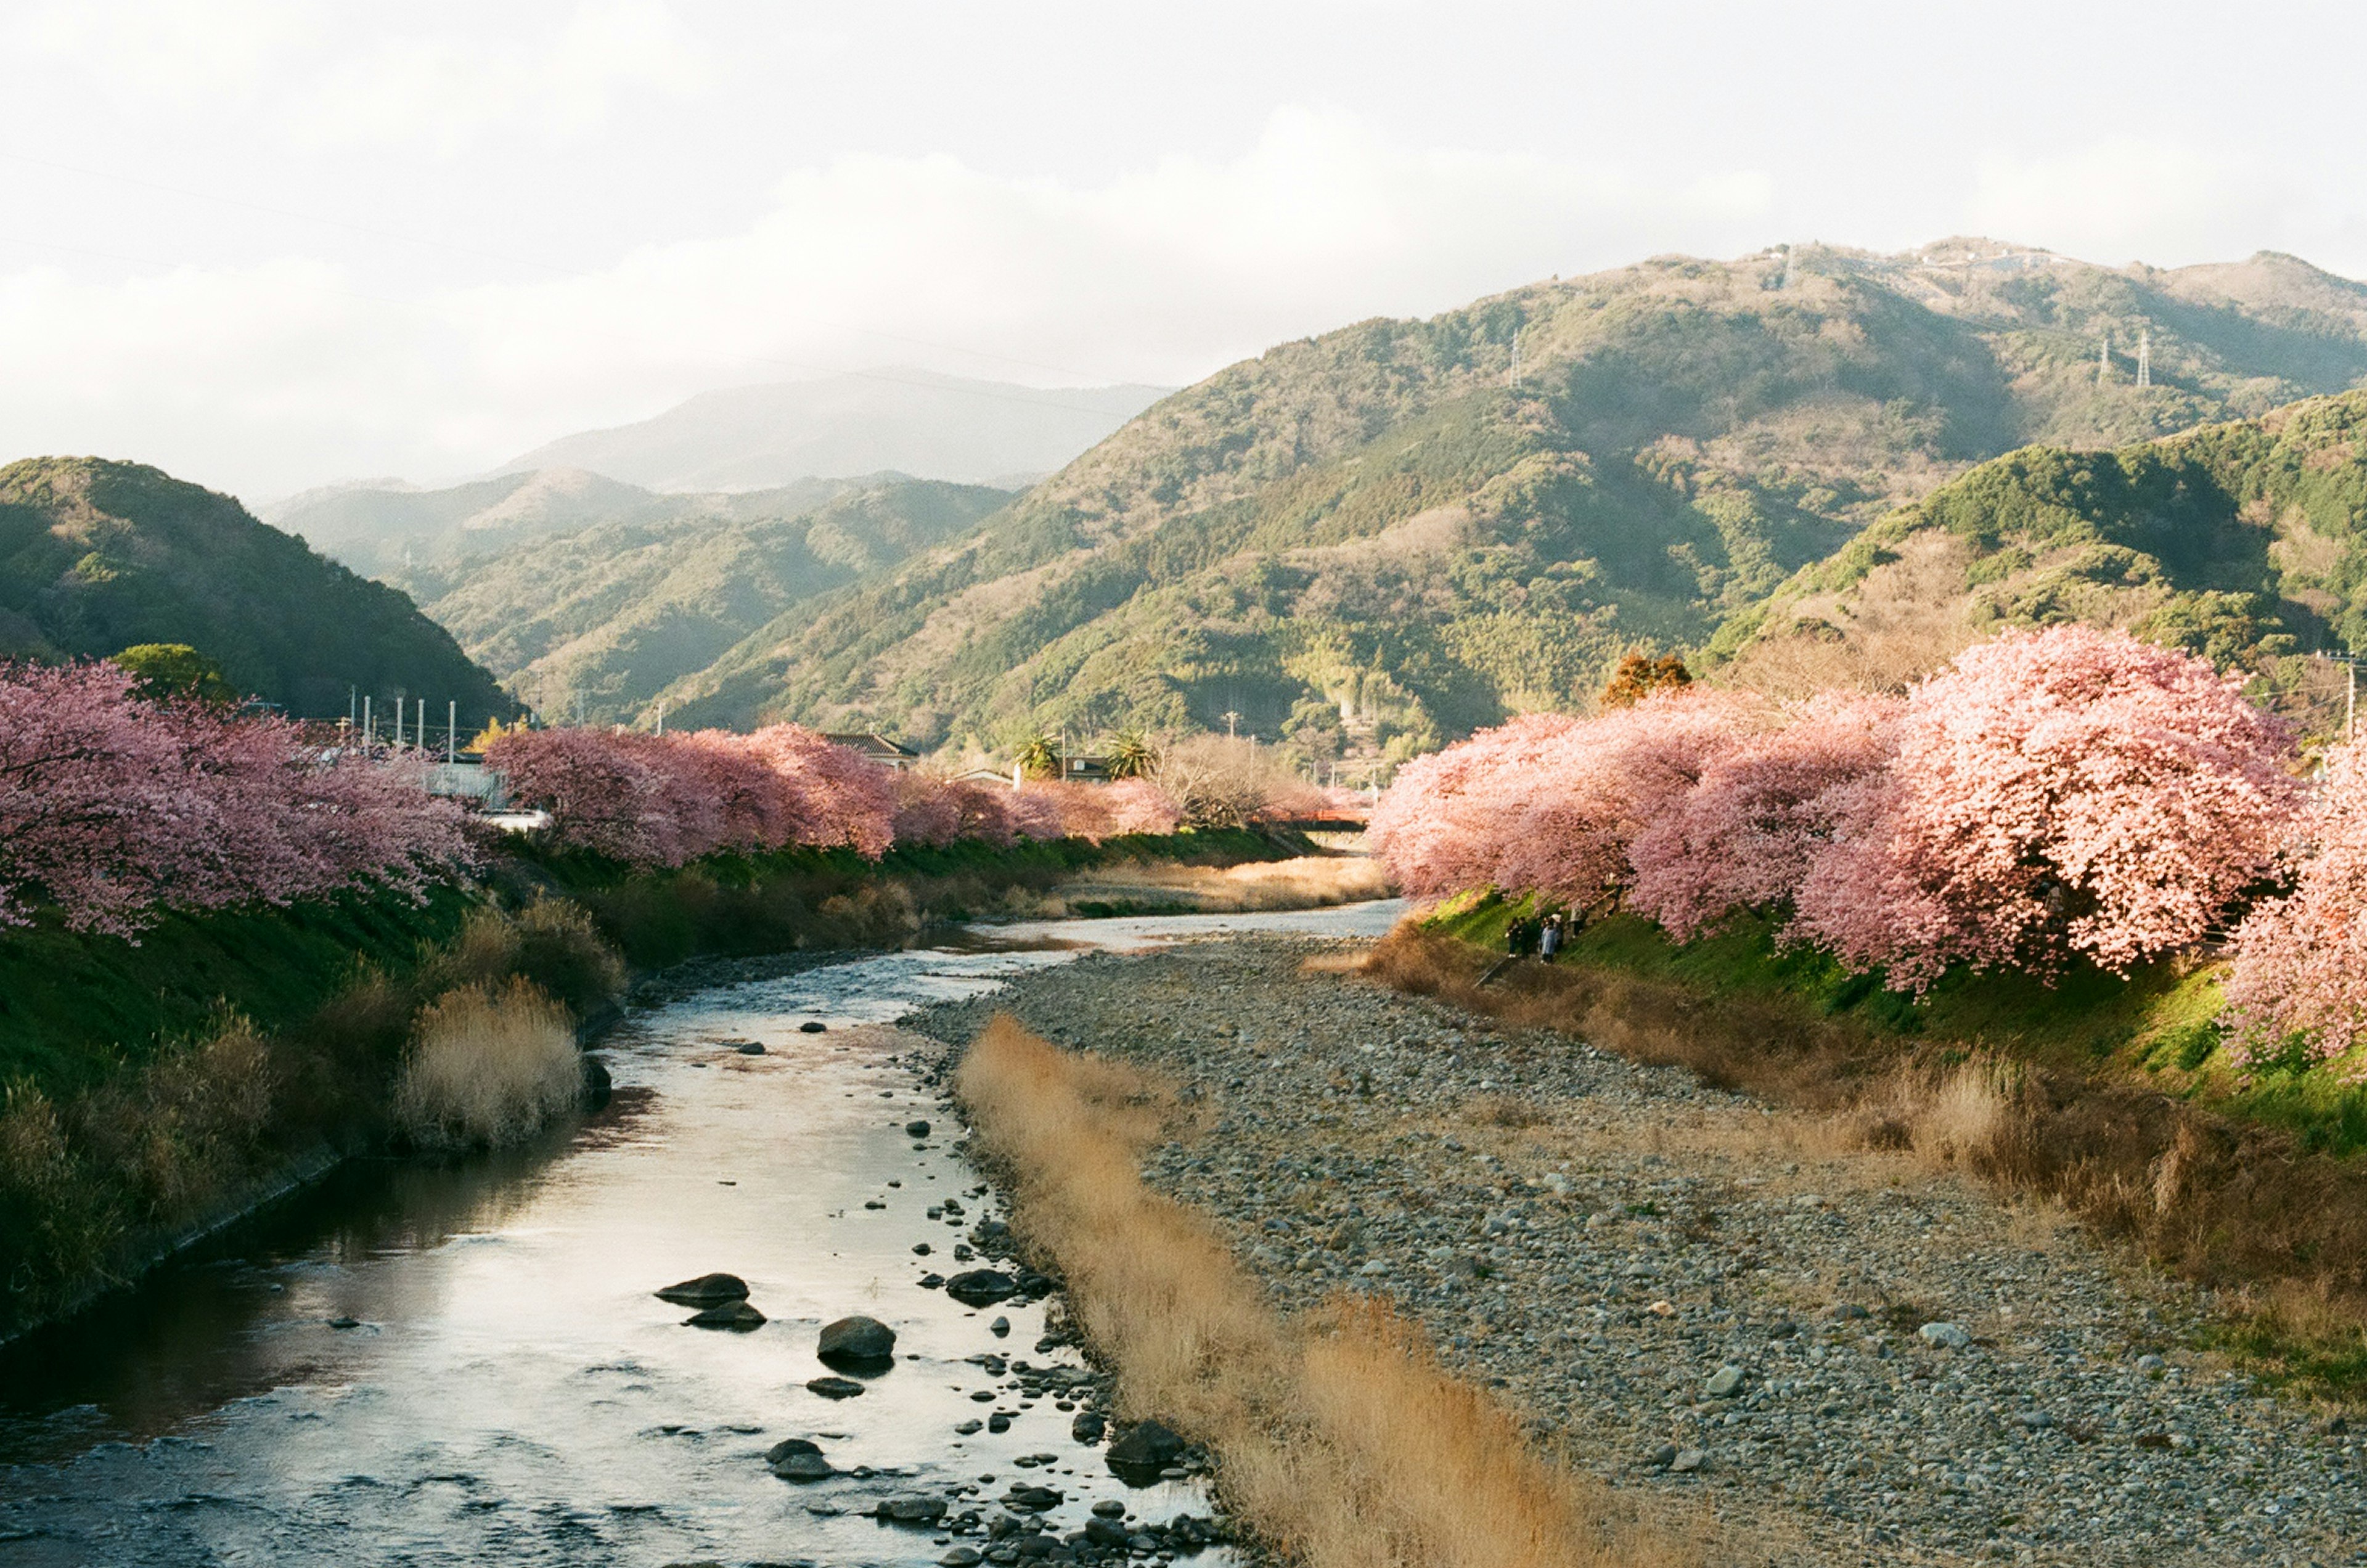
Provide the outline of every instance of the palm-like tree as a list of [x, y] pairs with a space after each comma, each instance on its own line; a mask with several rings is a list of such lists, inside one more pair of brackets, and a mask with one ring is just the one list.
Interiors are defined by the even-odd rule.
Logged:
[[1063, 749], [1059, 738], [1047, 733], [1038, 733], [1023, 741], [1016, 753], [1016, 760], [1025, 774], [1037, 778], [1055, 778], [1062, 773]]
[[1110, 740], [1106, 749], [1107, 775], [1114, 780], [1150, 776], [1159, 765], [1159, 754], [1155, 747], [1141, 731], [1129, 729], [1118, 732]]

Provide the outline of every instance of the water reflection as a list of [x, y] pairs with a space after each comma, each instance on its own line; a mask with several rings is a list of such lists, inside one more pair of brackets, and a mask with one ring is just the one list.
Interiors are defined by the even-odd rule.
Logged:
[[[1285, 918], [1193, 916], [1001, 928], [986, 942], [884, 954], [702, 993], [634, 1019], [605, 1051], [618, 1089], [607, 1111], [534, 1148], [454, 1163], [365, 1162], [81, 1319], [0, 1355], [0, 1562], [665, 1562], [685, 1559], [933, 1563], [944, 1548], [855, 1516], [886, 1489], [1038, 1479], [1063, 1490], [1071, 1524], [1094, 1496], [1121, 1493], [1050, 1401], [1026, 1401], [971, 1359], [992, 1352], [1049, 1365], [1069, 1352], [1035, 1352], [1041, 1306], [971, 1310], [915, 1284], [993, 1204], [946, 1146], [946, 1115], [894, 1061], [877, 1025], [1086, 950], [1244, 930], [1384, 931], [1395, 910], [1365, 907]], [[819, 1325], [860, 1311], [897, 1328], [899, 1361], [859, 1398], [833, 1405], [807, 1392]], [[742, 1274], [769, 1322], [749, 1335], [690, 1329], [651, 1290], [714, 1269]], [[839, 1470], [878, 1472], [798, 1489], [767, 1474], [763, 1451], [787, 1435], [813, 1438]], [[1187, 1487], [1124, 1495], [1146, 1518], [1206, 1507]], [[960, 1436], [956, 1427], [991, 1410], [1012, 1416], [1009, 1431]], [[938, 1124], [917, 1144], [902, 1129], [915, 1116]], [[949, 1196], [964, 1213], [931, 1218]]]

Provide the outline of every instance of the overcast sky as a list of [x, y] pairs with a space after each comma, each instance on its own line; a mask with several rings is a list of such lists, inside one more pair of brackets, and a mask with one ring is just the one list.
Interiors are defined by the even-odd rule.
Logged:
[[2358, 119], [2367, 10], [2359, 5], [1771, 4], [1195, 0], [1189, 5], [802, 5], [719, 0], [410, 0], [398, 7], [248, 0], [5, 0], [0, 21], [0, 457], [73, 451], [142, 459], [256, 501], [344, 476], [455, 477], [572, 430], [644, 417], [700, 389], [900, 363], [1046, 386], [1133, 379], [1181, 385], [1267, 344], [1376, 314], [1425, 314], [1523, 282], [1673, 251], [1731, 256], [1786, 240], [1901, 249], [1952, 233], [1990, 233], [2104, 262], [2183, 263], [2288, 249], [2343, 275], [2367, 277], [2367, 197]]

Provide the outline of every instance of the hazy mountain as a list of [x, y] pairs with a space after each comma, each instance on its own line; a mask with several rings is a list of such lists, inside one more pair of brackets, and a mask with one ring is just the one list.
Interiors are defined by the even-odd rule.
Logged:
[[[747, 635], [792, 606], [968, 530], [1012, 497], [1005, 490], [904, 479], [865, 487], [844, 483], [831, 499], [793, 510], [782, 490], [732, 496], [663, 498], [685, 507], [527, 540], [493, 553], [447, 559], [391, 575], [520, 697], [552, 720], [620, 721], [640, 717], [651, 698], [673, 681], [702, 671]], [[785, 515], [765, 515], [759, 505], [781, 504]]]
[[105, 657], [142, 642], [187, 643], [216, 660], [237, 685], [308, 716], [343, 716], [353, 687], [384, 701], [394, 694], [427, 699], [438, 722], [448, 700], [471, 722], [514, 712], [515, 705], [439, 626], [422, 615], [406, 596], [312, 553], [302, 541], [257, 521], [234, 501], [147, 467], [87, 458], [32, 458], [0, 468], [0, 651], [37, 657]]
[[934, 479], [984, 484], [1057, 470], [1165, 394], [1166, 389], [1138, 386], [1041, 389], [949, 377], [916, 369], [892, 368], [800, 382], [729, 389], [700, 394], [648, 421], [562, 437], [502, 465], [497, 473], [572, 468], [656, 491], [739, 491], [789, 484], [811, 476], [847, 477], [891, 471]]
[[793, 516], [867, 482], [884, 482], [902, 476], [877, 475], [868, 479], [809, 479], [775, 489], [727, 494], [661, 494], [579, 469], [547, 468], [426, 491], [394, 480], [330, 487], [287, 498], [262, 510], [266, 522], [303, 536], [313, 547], [370, 575], [385, 577], [466, 556], [493, 553], [522, 543], [606, 524], [651, 525], [677, 519], [721, 516], [746, 518]]
[[769, 715], [889, 726], [922, 740], [1139, 724], [1287, 733], [1312, 751], [1389, 744], [1400, 751], [1535, 705], [1585, 701], [1617, 655], [1636, 646], [1694, 649], [1874, 523], [1979, 463], [2027, 444], [2110, 448], [2353, 386], [2367, 378], [2367, 288], [2278, 254], [2204, 268], [2109, 270], [1988, 241], [1964, 239], [1895, 257], [1825, 249], [1769, 252], [1727, 263], [1668, 256], [1605, 274], [1529, 286], [1422, 321], [1375, 321], [1279, 346], [1165, 400], [968, 536], [766, 626], [671, 694], [685, 719], [743, 723]]

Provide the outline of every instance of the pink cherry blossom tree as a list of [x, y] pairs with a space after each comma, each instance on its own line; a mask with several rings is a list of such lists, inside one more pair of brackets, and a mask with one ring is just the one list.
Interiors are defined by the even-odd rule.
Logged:
[[1814, 861], [1829, 847], [1863, 783], [1885, 773], [1894, 754], [1902, 702], [1891, 697], [1837, 692], [1825, 694], [1789, 709], [1773, 728], [1749, 736], [1708, 761], [1694, 789], [1670, 794], [1662, 808], [1638, 829], [1627, 852], [1637, 873], [1625, 905], [1653, 919], [1680, 941], [1692, 941], [1736, 908], [1788, 907]]
[[[2297, 825], [2295, 856], [2300, 867], [2294, 892], [2252, 909], [2235, 932], [2235, 957], [2223, 981], [2230, 1055], [2247, 1066], [2296, 1044], [2305, 1058], [2327, 1060], [2348, 1056], [2367, 1034], [2367, 744], [2353, 743], [2330, 752], [2323, 778]], [[2367, 1077], [2367, 1062], [2352, 1062], [2347, 1077]]]
[[323, 759], [303, 744], [294, 726], [272, 717], [242, 716], [196, 702], [144, 700], [128, 673], [108, 663], [52, 667], [0, 664], [0, 922], [22, 923], [40, 900], [58, 905], [71, 927], [131, 936], [164, 909], [199, 910], [257, 903], [282, 905], [370, 880], [415, 895], [430, 878], [470, 858], [457, 806], [427, 795], [415, 777], [359, 758]]
[[2115, 972], [2191, 943], [2271, 863], [2297, 803], [2287, 727], [2250, 705], [2204, 660], [2115, 632], [2066, 626], [2009, 633], [1970, 649], [1913, 691], [1898, 721], [1897, 757], [1888, 770], [1845, 785], [1831, 803], [1838, 822], [1831, 842], [1813, 858], [1796, 897], [1794, 933], [1829, 946], [1852, 964], [1886, 965], [1894, 983], [1921, 987], [1955, 962], [1985, 966], [2018, 964], [2049, 973], [2076, 954]]

